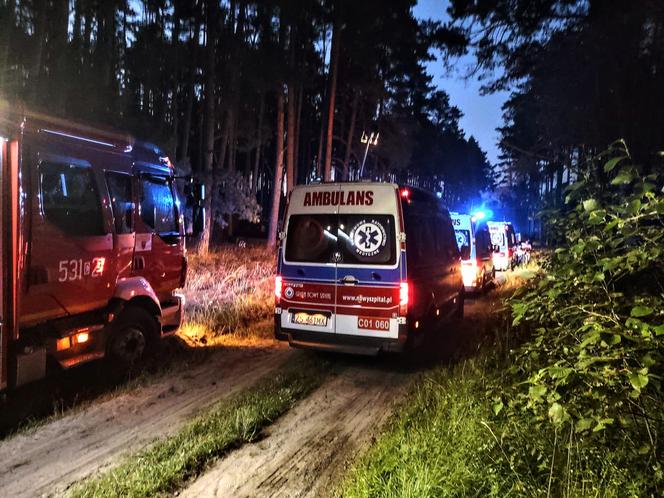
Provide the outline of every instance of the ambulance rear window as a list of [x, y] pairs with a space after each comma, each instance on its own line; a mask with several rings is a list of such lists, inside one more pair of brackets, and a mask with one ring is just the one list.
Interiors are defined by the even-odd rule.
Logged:
[[471, 235], [469, 230], [462, 230], [456, 229], [455, 233], [458, 249], [461, 250], [464, 246], [471, 247]]
[[315, 214], [313, 215], [291, 215], [288, 222], [288, 230], [286, 240], [286, 260], [294, 262], [325, 263], [333, 262], [333, 254], [336, 250], [337, 230], [336, 215]]
[[503, 233], [496, 231], [491, 233], [491, 240], [492, 244], [500, 246], [502, 246], [506, 245], [505, 242], [505, 238], [504, 233]]
[[356, 265], [395, 265], [397, 255], [394, 216], [384, 215], [358, 215], [313, 214], [311, 215], [291, 215], [288, 222], [285, 252], [285, 260], [292, 262], [323, 263], [334, 263]]
[[395, 217], [390, 215], [377, 215], [341, 214], [339, 218], [339, 225], [338, 230], [340, 251], [342, 255], [341, 264], [378, 265], [393, 265], [396, 261], [396, 254]]

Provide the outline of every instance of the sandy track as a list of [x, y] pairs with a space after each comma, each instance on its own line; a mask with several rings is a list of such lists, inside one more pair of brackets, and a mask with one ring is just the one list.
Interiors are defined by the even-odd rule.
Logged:
[[210, 404], [245, 388], [293, 355], [300, 353], [269, 342], [264, 347], [226, 348], [214, 353], [205, 362], [184, 373], [170, 375], [152, 384], [118, 396], [62, 418], [26, 434], [21, 434], [0, 443], [0, 495], [11, 497], [53, 495], [60, 494], [74, 482], [118, 462], [121, 454], [142, 448], [157, 438], [170, 434]]
[[261, 441], [243, 447], [220, 461], [183, 491], [180, 496], [195, 497], [272, 497], [321, 496], [332, 490], [337, 475], [360, 448], [367, 443], [390, 414], [393, 403], [403, 395], [413, 374], [407, 374], [385, 361], [364, 358], [349, 361], [350, 365], [304, 400], [275, 424], [267, 429], [265, 436]]

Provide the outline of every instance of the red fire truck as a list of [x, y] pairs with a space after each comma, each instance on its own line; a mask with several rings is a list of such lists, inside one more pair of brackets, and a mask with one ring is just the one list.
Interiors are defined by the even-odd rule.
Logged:
[[156, 345], [161, 337], [176, 332], [182, 320], [183, 298], [175, 290], [184, 286], [187, 268], [182, 212], [174, 184], [175, 177], [171, 163], [155, 145], [138, 142], [129, 136], [98, 130], [14, 108], [0, 101], [0, 221], [2, 274], [0, 284], [0, 390], [21, 385], [45, 376], [47, 361], [64, 369], [107, 355], [120, 363], [131, 364]]

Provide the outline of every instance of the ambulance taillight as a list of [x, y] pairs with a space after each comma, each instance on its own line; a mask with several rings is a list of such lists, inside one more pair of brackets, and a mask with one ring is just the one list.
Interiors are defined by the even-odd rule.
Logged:
[[283, 281], [283, 280], [282, 276], [276, 276], [275, 279], [275, 290], [274, 288], [275, 300], [276, 304], [280, 304], [279, 303], [282, 297]]
[[400, 282], [400, 290], [399, 313], [400, 316], [405, 316], [407, 315], [409, 300], [410, 302], [410, 287], [408, 282]]
[[462, 265], [461, 269], [464, 286], [469, 287], [474, 286], [477, 278], [478, 264], [476, 259], [471, 259], [462, 261]]

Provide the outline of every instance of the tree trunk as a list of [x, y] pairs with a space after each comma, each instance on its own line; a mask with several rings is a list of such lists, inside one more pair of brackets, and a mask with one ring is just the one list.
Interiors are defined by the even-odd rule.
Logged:
[[279, 85], [277, 91], [277, 121], [276, 144], [276, 163], [275, 165], [271, 209], [267, 243], [269, 247], [273, 248], [276, 246], [279, 217], [279, 212], [281, 197], [283, 169], [284, 149], [283, 139], [284, 129], [284, 102], [283, 87]]
[[236, 128], [237, 130], [236, 123], [235, 114], [234, 110], [232, 106], [228, 113], [228, 123], [229, 127], [228, 140], [228, 147], [229, 151], [228, 156], [228, 168], [231, 173], [233, 173], [237, 170], [236, 157], [237, 147]]
[[0, 95], [9, 94], [7, 86], [8, 66], [9, 49], [12, 33], [14, 29], [14, 14], [15, 4], [14, 0], [9, 0], [7, 7], [9, 14], [0, 24], [0, 46]]
[[37, 9], [35, 13], [35, 29], [36, 47], [31, 62], [30, 78], [31, 82], [30, 101], [36, 102], [38, 97], [41, 93], [41, 71], [43, 63], [43, 55], [46, 38], [46, 31], [45, 27], [47, 14], [46, 10], [47, 2], [42, 1], [37, 3]]
[[262, 131], [264, 114], [265, 106], [265, 95], [261, 93], [258, 119], [256, 152], [254, 164], [253, 168], [252, 183], [252, 190], [255, 194], [257, 192], [259, 171], [261, 157], [262, 143]]
[[206, 181], [207, 195], [205, 202], [205, 228], [199, 246], [199, 253], [206, 254], [209, 250], [213, 219], [212, 207], [214, 203], [215, 191], [215, 184], [213, 172], [215, 120], [215, 102], [216, 38], [216, 30], [217, 16], [216, 1], [208, 1], [206, 6], [207, 12], [207, 54], [205, 96], [205, 134], [204, 169]]
[[232, 115], [230, 110], [225, 112], [222, 126], [220, 142], [219, 149], [217, 156], [217, 169], [223, 169], [226, 164], [226, 157], [228, 154], [229, 148], [229, 144], [231, 132], [231, 125]]
[[351, 155], [354, 134], [359, 100], [359, 93], [355, 91], [353, 98], [351, 112], [351, 116], [348, 135], [346, 146], [343, 168], [342, 181], [348, 181], [349, 173], [349, 163]]
[[296, 101], [296, 96], [295, 83], [291, 80], [288, 85], [287, 124], [287, 148], [286, 171], [287, 191], [290, 192], [294, 185], [294, 170], [295, 148], [295, 139]]
[[178, 96], [180, 92], [180, 76], [181, 72], [180, 53], [180, 42], [181, 22], [179, 10], [177, 7], [178, 3], [174, 2], [174, 7], [173, 22], [174, 24], [172, 36], [172, 49], [174, 53], [174, 57], [171, 63], [173, 64], [172, 71], [173, 84], [172, 87], [172, 96], [170, 113], [172, 118], [171, 125], [172, 134], [171, 139], [171, 146], [173, 157], [177, 157], [178, 143], [178, 128], [179, 124], [178, 101]]
[[[324, 102], [326, 102], [327, 96], [324, 89], [321, 101], [321, 106], [320, 113], [321, 117], [319, 138], [318, 143], [315, 166], [315, 174], [316, 178], [321, 178], [321, 165], [323, 150], [323, 144], [325, 132], [325, 115]], [[323, 44], [322, 57], [324, 60], [326, 51], [327, 28], [325, 28], [323, 36]]]
[[55, 97], [52, 107], [59, 113], [64, 114], [69, 86], [68, 78], [70, 68], [68, 65], [69, 60], [67, 51], [68, 45], [69, 8], [69, 0], [59, 0], [54, 2], [52, 15], [49, 20], [50, 27], [52, 31], [49, 43], [49, 58], [51, 75], [51, 84], [56, 88]]
[[193, 105], [195, 94], [195, 78], [197, 65], [198, 47], [198, 42], [200, 27], [198, 20], [196, 20], [195, 25], [194, 34], [191, 40], [191, 54], [187, 88], [188, 90], [185, 110], [184, 123], [182, 133], [182, 142], [180, 158], [187, 158], [189, 155], [189, 146], [192, 122]]
[[325, 160], [324, 173], [324, 181], [331, 181], [331, 170], [333, 143], [334, 114], [336, 93], [338, 66], [338, 62], [340, 47], [340, 29], [337, 21], [333, 27], [331, 54], [330, 71], [328, 109], [327, 122], [327, 134]]
[[300, 144], [301, 122], [303, 99], [303, 86], [298, 84], [297, 110], [296, 117], [295, 139], [294, 152], [294, 184], [297, 184], [299, 176], [299, 166]]

